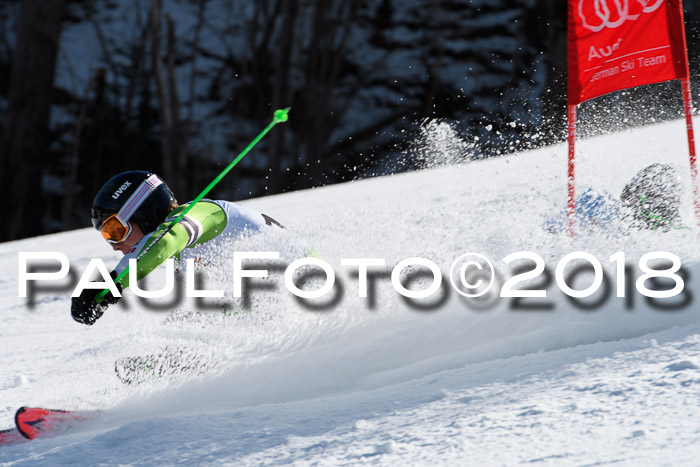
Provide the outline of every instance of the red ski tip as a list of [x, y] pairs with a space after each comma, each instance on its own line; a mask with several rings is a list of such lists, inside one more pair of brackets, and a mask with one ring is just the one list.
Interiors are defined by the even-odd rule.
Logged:
[[15, 417], [16, 426], [22, 435], [28, 439], [33, 439], [42, 433], [52, 431], [55, 422], [51, 416], [52, 411], [41, 408], [36, 408], [22, 407], [17, 410]]
[[17, 410], [15, 417], [16, 426], [20, 433], [26, 438], [30, 440], [43, 435], [47, 435], [53, 432], [60, 426], [66, 422], [77, 417], [65, 411], [40, 408], [22, 407]]

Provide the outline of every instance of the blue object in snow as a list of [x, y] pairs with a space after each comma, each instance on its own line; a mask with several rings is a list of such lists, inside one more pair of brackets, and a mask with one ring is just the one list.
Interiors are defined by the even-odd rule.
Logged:
[[[595, 230], [596, 229], [609, 229], [620, 216], [621, 202], [606, 192], [600, 193], [592, 188], [589, 188], [576, 199], [575, 216], [577, 224], [579, 228]], [[555, 218], [547, 221], [542, 226], [544, 230], [553, 233], [560, 233], [566, 230], [568, 224], [566, 209]]]

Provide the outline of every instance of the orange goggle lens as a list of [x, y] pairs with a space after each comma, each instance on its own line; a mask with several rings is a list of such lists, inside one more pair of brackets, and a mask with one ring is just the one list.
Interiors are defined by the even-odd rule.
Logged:
[[124, 241], [129, 235], [131, 230], [131, 226], [128, 222], [125, 224], [118, 218], [116, 214], [113, 214], [104, 221], [99, 229], [105, 240], [111, 243], [119, 243]]

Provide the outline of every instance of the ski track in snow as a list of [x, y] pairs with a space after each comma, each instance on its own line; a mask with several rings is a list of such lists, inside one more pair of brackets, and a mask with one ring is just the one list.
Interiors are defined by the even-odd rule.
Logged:
[[[642, 232], [614, 238], [591, 234], [580, 236], [573, 246], [566, 237], [543, 233], [541, 224], [561, 211], [566, 201], [566, 149], [561, 145], [515, 155], [247, 201], [247, 205], [273, 216], [290, 229], [242, 239], [234, 247], [240, 251], [279, 251], [287, 262], [299, 258], [309, 245], [332, 265], [343, 288], [337, 303], [325, 311], [302, 309], [281, 286], [279, 269], [264, 283], [276, 289], [254, 291], [249, 309], [234, 305], [227, 317], [213, 311], [193, 312], [199, 306], [188, 301], [164, 306], [167, 311], [147, 311], [130, 295], [89, 329], [70, 320], [70, 290], [39, 290], [34, 308], [17, 295], [17, 251], [62, 251], [78, 274], [94, 256], [111, 266], [120, 258], [90, 229], [0, 244], [0, 353], [0, 427], [9, 426], [19, 405], [104, 410], [102, 417], [63, 436], [0, 449], [1, 465], [115, 464], [168, 465], [183, 463], [254, 465], [291, 463], [297, 465], [510, 465], [514, 464], [579, 465], [694, 465], [699, 454], [700, 312], [695, 302], [681, 311], [658, 311], [637, 296], [631, 311], [614, 297], [594, 312], [574, 309], [561, 294], [549, 289], [554, 311], [515, 312], [503, 300], [484, 310], [472, 309], [447, 287], [445, 303], [432, 312], [407, 308], [385, 277], [377, 281], [373, 303], [357, 298], [357, 279], [339, 264], [342, 257], [385, 257], [389, 268], [406, 257], [421, 256], [437, 262], [446, 277], [452, 260], [464, 252], [481, 252], [495, 261], [521, 250], [537, 251], [551, 268], [565, 253], [584, 249], [603, 261], [617, 251], [624, 251], [632, 261], [648, 251], [663, 250], [679, 254], [690, 274], [685, 288], [697, 294], [700, 252], [696, 232]], [[616, 194], [639, 169], [658, 160], [687, 168], [687, 148], [681, 121], [580, 141], [577, 172], [579, 191], [590, 185]], [[122, 385], [113, 372], [115, 358], [156, 353], [175, 349], [216, 362], [215, 370], [204, 376]], [[215, 251], [204, 273], [206, 287], [232, 294], [231, 251]], [[688, 178], [682, 220], [693, 226]], [[149, 289], [162, 284], [162, 272], [147, 285]]]

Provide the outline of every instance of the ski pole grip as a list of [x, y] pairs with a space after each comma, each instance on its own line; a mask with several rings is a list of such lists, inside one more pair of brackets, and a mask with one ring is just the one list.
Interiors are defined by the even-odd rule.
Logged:
[[273, 120], [274, 118], [274, 123], [278, 123], [285, 122], [288, 120], [288, 114], [290, 110], [289, 106], [288, 108], [276, 110], [274, 113]]

